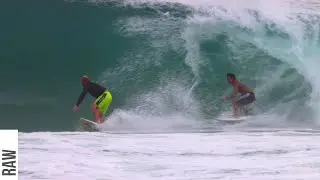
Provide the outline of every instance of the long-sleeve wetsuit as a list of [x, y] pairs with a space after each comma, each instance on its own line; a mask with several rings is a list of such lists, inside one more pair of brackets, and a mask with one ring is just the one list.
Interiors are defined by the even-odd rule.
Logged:
[[92, 96], [96, 98], [97, 98], [101, 95], [106, 91], [106, 88], [96, 83], [92, 82], [88, 82], [83, 88], [83, 90], [78, 99], [76, 105], [79, 106], [83, 100], [87, 93], [88, 93]]

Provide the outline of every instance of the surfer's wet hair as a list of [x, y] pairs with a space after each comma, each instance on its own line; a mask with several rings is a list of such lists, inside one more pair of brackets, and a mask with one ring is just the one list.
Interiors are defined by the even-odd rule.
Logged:
[[231, 77], [232, 79], [236, 80], [236, 78], [234, 74], [232, 73], [227, 73], [227, 77]]

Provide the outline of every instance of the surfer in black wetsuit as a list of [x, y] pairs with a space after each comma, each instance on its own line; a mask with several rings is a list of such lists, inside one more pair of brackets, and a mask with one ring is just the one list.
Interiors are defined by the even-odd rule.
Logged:
[[[237, 117], [238, 115], [238, 106], [243, 106], [252, 103], [256, 100], [253, 90], [236, 80], [236, 78], [234, 74], [232, 73], [227, 73], [227, 81], [233, 86], [234, 90], [231, 96], [228, 96], [222, 99], [224, 101], [228, 99], [232, 99], [232, 103], [234, 111], [234, 116]], [[239, 92], [242, 95], [238, 98], [236, 98], [236, 97]]]
[[83, 89], [74, 107], [74, 111], [78, 111], [79, 110], [79, 106], [82, 102], [86, 95], [88, 93], [96, 99], [92, 105], [92, 111], [96, 120], [97, 123], [103, 123], [104, 121], [104, 116], [108, 108], [112, 101], [112, 96], [109, 90], [102, 86], [89, 80], [88, 76], [82, 76], [81, 78], [81, 82]]

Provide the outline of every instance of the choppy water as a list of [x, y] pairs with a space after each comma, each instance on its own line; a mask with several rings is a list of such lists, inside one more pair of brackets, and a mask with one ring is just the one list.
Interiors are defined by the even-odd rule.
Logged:
[[320, 179], [320, 131], [302, 130], [262, 130], [257, 129], [249, 131], [174, 133], [162, 133], [154, 134], [142, 133], [138, 134], [82, 133], [69, 132], [61, 133], [20, 133], [20, 179], [66, 179], [119, 180], [166, 179], [170, 180], [213, 179], [247, 179], [257, 180], [268, 179], [295, 180], [299, 179], [316, 180]]

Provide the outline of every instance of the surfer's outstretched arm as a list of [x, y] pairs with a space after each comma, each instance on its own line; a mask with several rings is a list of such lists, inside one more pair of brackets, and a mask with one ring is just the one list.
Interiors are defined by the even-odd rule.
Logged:
[[75, 106], [74, 107], [74, 111], [78, 111], [79, 107], [80, 103], [81, 104], [87, 93], [88, 92], [86, 88], [83, 88], [83, 90], [80, 95], [77, 101]]
[[85, 90], [83, 90], [79, 97], [77, 101], [76, 106], [79, 106], [82, 102], [87, 93], [87, 91]]

